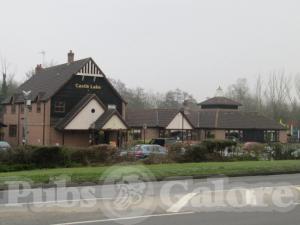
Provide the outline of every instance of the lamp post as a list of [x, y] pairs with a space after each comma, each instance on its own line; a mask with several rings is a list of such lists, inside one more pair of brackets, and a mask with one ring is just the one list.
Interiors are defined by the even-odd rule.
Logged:
[[24, 91], [23, 89], [22, 93], [23, 91], [24, 103], [24, 137], [23, 144], [27, 144], [28, 142], [28, 132], [29, 134], [28, 125], [28, 106], [32, 105], [31, 104], [31, 101], [29, 100], [29, 96], [31, 93], [31, 91]]
[[143, 132], [144, 140], [144, 144], [146, 144], [146, 136], [147, 124], [143, 124]]

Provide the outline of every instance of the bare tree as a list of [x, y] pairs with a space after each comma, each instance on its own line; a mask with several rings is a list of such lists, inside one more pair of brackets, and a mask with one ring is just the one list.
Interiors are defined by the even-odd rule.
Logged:
[[254, 97], [255, 99], [255, 103], [256, 111], [262, 113], [263, 111], [263, 82], [260, 74], [257, 78], [255, 88], [255, 93]]
[[295, 90], [299, 101], [300, 99], [300, 73], [296, 74], [294, 81]]
[[[15, 80], [14, 77], [15, 73], [13, 72], [12, 72], [10, 63], [3, 57], [1, 57], [0, 60], [0, 66], [1, 64], [0, 72], [2, 76], [1, 88], [0, 95], [0, 102], [1, 102], [13, 93], [14, 93], [18, 86], [18, 84]], [[0, 110], [2, 110], [2, 106], [1, 105]]]
[[251, 94], [247, 79], [243, 78], [239, 78], [235, 83], [229, 86], [227, 91], [225, 95], [239, 102], [243, 105], [242, 109], [245, 110], [250, 111], [254, 111], [256, 110], [255, 106], [255, 102], [252, 95]]
[[289, 111], [288, 110], [288, 107], [292, 102], [290, 91], [291, 89], [291, 82], [289, 77], [285, 75], [284, 71], [274, 71], [269, 75], [268, 84], [265, 90], [265, 95], [267, 99], [267, 103], [269, 108], [271, 109], [272, 117], [275, 119], [280, 119], [286, 117], [285, 112]]
[[1, 58], [1, 69], [2, 79], [1, 96], [1, 100], [2, 100], [6, 97], [7, 93], [7, 81], [6, 83], [7, 74], [9, 66], [9, 65], [6, 59], [2, 57]]

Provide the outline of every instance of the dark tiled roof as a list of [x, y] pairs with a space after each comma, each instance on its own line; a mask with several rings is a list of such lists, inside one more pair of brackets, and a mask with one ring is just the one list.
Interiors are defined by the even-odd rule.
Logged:
[[[155, 127], [166, 128], [180, 111], [179, 109], [128, 109], [126, 113], [126, 121], [130, 127], [141, 127], [145, 124], [149, 127]], [[188, 117], [185, 118], [191, 123], [192, 127], [193, 126], [192, 122], [191, 121], [190, 122]]]
[[97, 119], [95, 123], [95, 127], [94, 128], [99, 130], [103, 128], [106, 123], [115, 115], [118, 116], [119, 119], [124, 123], [126, 127], [128, 127], [127, 123], [124, 121], [122, 117], [116, 109], [109, 109], [107, 110]]
[[213, 110], [208, 110], [190, 111], [187, 115], [195, 126], [199, 128], [222, 129], [271, 129], [278, 130], [285, 129], [284, 127], [275, 121], [257, 113], [238, 111], [240, 110], [222, 110], [217, 109]]
[[102, 106], [105, 111], [106, 109], [106, 107], [101, 101], [95, 94], [88, 94], [83, 98], [81, 99], [63, 119], [59, 120], [55, 127], [59, 130], [61, 130], [65, 128], [80, 111], [93, 99], [94, 99]]
[[208, 99], [198, 104], [202, 106], [221, 105], [236, 106], [241, 106], [241, 104], [240, 103], [228, 98], [224, 97], [214, 97], [209, 99]]
[[191, 111], [186, 113], [187, 116], [195, 127], [200, 128], [198, 127], [204, 128], [208, 128], [215, 127], [216, 121], [216, 110], [200, 110], [196, 111]]
[[[24, 101], [22, 93], [23, 90], [27, 91], [31, 90], [30, 98], [33, 102], [38, 95], [41, 101], [50, 99], [66, 82], [67, 82], [71, 79], [72, 75], [78, 72], [91, 58], [87, 58], [81, 60], [75, 61], [71, 63], [67, 63], [47, 68], [43, 69], [39, 72], [33, 76], [19, 87], [13, 96], [14, 96], [14, 102], [18, 103]], [[12, 97], [8, 97], [3, 103], [9, 103], [11, 98]]]
[[166, 127], [176, 115], [179, 111], [178, 109], [128, 109], [126, 115], [126, 121], [130, 127], [141, 127], [145, 124], [147, 124], [147, 127]]

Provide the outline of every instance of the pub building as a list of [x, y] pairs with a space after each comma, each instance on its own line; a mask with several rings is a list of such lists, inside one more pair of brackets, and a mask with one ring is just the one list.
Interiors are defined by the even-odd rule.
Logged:
[[[127, 134], [128, 126], [125, 120], [125, 112], [126, 102], [119, 94], [111, 84], [105, 75], [92, 58], [85, 58], [74, 62], [74, 53], [70, 51], [67, 58], [67, 63], [47, 68], [38, 65], [33, 76], [19, 87], [15, 93], [3, 102], [5, 108], [3, 118], [3, 122], [8, 125], [4, 130], [4, 139], [13, 145], [19, 145], [24, 142], [25, 134], [25, 130], [27, 130], [27, 143], [33, 145], [57, 145], [80, 146], [87, 146], [91, 144], [108, 143], [116, 145], [120, 145], [127, 141]], [[30, 93], [28, 97], [29, 103], [25, 108], [24, 94], [23, 91]], [[24, 108], [28, 109], [28, 113], [24, 113]]]
[[129, 109], [124, 99], [112, 85], [99, 67], [92, 58], [88, 58], [74, 61], [74, 53], [70, 51], [67, 58], [67, 63], [46, 68], [37, 65], [34, 75], [19, 87], [15, 93], [2, 102], [4, 107], [3, 122], [7, 126], [3, 128], [3, 139], [13, 145], [20, 145], [26, 142], [31, 145], [51, 145], [86, 146], [103, 143], [121, 146], [133, 140], [148, 140], [161, 137], [171, 137], [188, 141], [199, 141], [209, 138], [222, 139], [235, 138], [241, 141], [274, 142], [287, 142], [286, 129], [277, 122], [256, 113], [240, 111], [240, 103], [218, 95], [199, 104], [199, 109], [191, 110], [187, 108], [179, 109]]
[[[137, 139], [168, 138], [173, 138], [182, 139], [185, 141], [200, 141], [206, 139], [219, 139], [217, 140], [234, 139], [243, 142], [280, 142], [284, 143], [287, 142], [287, 131], [285, 127], [273, 120], [254, 112], [246, 112], [239, 109], [242, 104], [222, 96], [217, 96], [200, 103], [198, 109], [172, 109], [134, 110], [126, 112], [126, 122], [132, 129], [134, 134], [133, 138]], [[143, 130], [143, 124], [149, 124], [145, 133]]]

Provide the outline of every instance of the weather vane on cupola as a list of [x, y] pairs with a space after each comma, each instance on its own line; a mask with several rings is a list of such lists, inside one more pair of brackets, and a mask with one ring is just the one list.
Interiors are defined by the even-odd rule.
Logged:
[[222, 89], [220, 85], [216, 90], [215, 97], [223, 97], [224, 95], [223, 89]]

